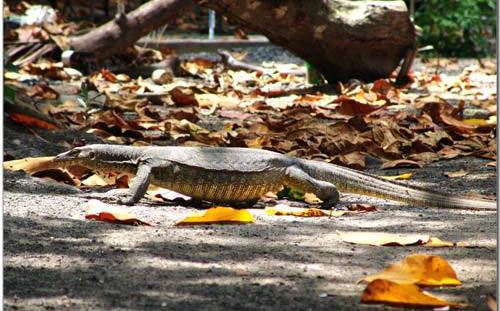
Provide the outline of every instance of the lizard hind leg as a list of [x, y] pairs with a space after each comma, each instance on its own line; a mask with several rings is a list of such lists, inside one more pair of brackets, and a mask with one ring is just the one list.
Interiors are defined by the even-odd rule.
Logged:
[[313, 178], [301, 169], [295, 166], [291, 166], [286, 169], [285, 175], [285, 179], [284, 183], [290, 187], [297, 188], [305, 192], [310, 192], [315, 194], [320, 199], [323, 201], [322, 208], [329, 208], [333, 209], [338, 203], [340, 198], [340, 194], [334, 184], [324, 181]]

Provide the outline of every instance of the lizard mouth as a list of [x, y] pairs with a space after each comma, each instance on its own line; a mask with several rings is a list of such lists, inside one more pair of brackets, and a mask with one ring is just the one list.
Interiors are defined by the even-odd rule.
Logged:
[[69, 150], [69, 151], [59, 154], [56, 156], [55, 156], [54, 160], [58, 161], [62, 161], [69, 160], [74, 158], [74, 152], [73, 150]]

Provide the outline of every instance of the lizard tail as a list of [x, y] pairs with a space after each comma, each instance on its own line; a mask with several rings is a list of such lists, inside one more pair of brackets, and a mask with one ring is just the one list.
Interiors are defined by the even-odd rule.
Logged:
[[386, 180], [382, 178], [352, 169], [318, 161], [302, 160], [302, 167], [311, 177], [334, 184], [340, 193], [344, 192], [397, 201], [420, 206], [455, 209], [480, 210], [486, 210], [497, 211], [496, 201], [480, 199], [470, 198], [463, 196], [430, 190], [414, 186], [409, 186], [402, 183]]

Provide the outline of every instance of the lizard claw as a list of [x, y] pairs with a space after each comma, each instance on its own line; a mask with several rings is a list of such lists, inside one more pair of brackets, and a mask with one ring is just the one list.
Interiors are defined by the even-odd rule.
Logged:
[[335, 209], [340, 200], [339, 196], [336, 196], [332, 198], [324, 201], [321, 206], [323, 210], [324, 209]]
[[118, 204], [119, 204], [131, 206], [135, 204], [135, 202], [133, 200], [129, 199], [119, 199], [117, 200]]

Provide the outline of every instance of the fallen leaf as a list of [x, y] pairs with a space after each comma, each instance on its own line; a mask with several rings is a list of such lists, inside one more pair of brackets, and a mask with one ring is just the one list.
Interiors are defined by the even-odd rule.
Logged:
[[444, 175], [450, 178], [462, 177], [468, 174], [468, 172], [463, 169], [460, 169], [460, 170], [453, 172], [444, 172]]
[[150, 185], [147, 190], [146, 195], [150, 197], [151, 199], [161, 201], [171, 201], [182, 200], [187, 201], [191, 199], [191, 197], [181, 194], [165, 188], [154, 186], [156, 185]]
[[359, 102], [355, 100], [344, 95], [340, 95], [338, 99], [333, 102], [339, 104], [335, 110], [338, 114], [350, 116], [362, 116], [371, 113], [384, 107], [385, 106], [367, 104]]
[[347, 207], [349, 211], [369, 212], [375, 211], [377, 211], [376, 207], [372, 205], [368, 204], [363, 204], [355, 203], [357, 204], [352, 204]]
[[467, 125], [478, 126], [487, 126], [491, 124], [488, 120], [480, 119], [467, 119], [462, 121]]
[[59, 96], [59, 94], [53, 89], [49, 86], [44, 84], [36, 84], [25, 94], [30, 97], [34, 97], [39, 96], [45, 99], [52, 100], [56, 100]]
[[169, 92], [169, 93], [174, 103], [179, 106], [198, 106], [198, 103], [196, 99], [193, 91], [189, 89], [182, 89], [177, 87], [173, 89]]
[[196, 215], [188, 217], [176, 223], [176, 226], [193, 225], [220, 224], [238, 224], [253, 223], [254, 221], [252, 214], [245, 210], [238, 210], [228, 207], [216, 207], [208, 209], [205, 213], [200, 215]]
[[497, 166], [497, 162], [495, 161], [490, 162], [486, 163], [486, 166], [496, 167]]
[[110, 178], [105, 178], [107, 177], [97, 174], [95, 174], [83, 180], [82, 181], [82, 185], [89, 186], [89, 187], [96, 186], [103, 186], [110, 185], [114, 184], [114, 180], [113, 182]]
[[453, 242], [444, 241], [436, 237], [430, 237], [429, 241], [422, 245], [425, 245], [423, 246], [440, 247], [447, 247], [462, 246], [460, 243], [462, 242], [457, 243]]
[[400, 159], [400, 160], [387, 161], [383, 163], [383, 164], [381, 167], [382, 169], [398, 167], [418, 167], [422, 168], [423, 166], [424, 165], [420, 162], [409, 160], [404, 159]]
[[387, 180], [406, 180], [410, 179], [413, 174], [412, 172], [408, 173], [405, 173], [400, 175], [394, 176], [379, 176]]
[[456, 307], [464, 307], [468, 305], [461, 303], [448, 301], [435, 296], [422, 290], [421, 288], [413, 284], [400, 284], [385, 280], [377, 279], [370, 283], [363, 292], [361, 299], [361, 303], [382, 303], [390, 305], [410, 307], [421, 307], [433, 308], [449, 306]]
[[123, 208], [112, 206], [107, 205], [97, 200], [90, 200], [86, 205], [88, 210], [85, 216], [86, 219], [92, 219], [106, 222], [122, 224], [131, 225], [140, 225], [151, 226], [151, 224], [136, 218], [130, 215], [123, 210]]
[[488, 294], [487, 297], [487, 303], [490, 310], [495, 311], [497, 310], [497, 304], [496, 297], [490, 294]]
[[15, 171], [22, 170], [31, 174], [36, 172], [41, 171], [47, 170], [60, 167], [60, 164], [58, 164], [53, 161], [54, 157], [50, 156], [51, 157], [39, 157], [31, 158], [31, 157], [15, 160], [8, 161], [3, 163], [3, 167], [8, 170]]
[[324, 202], [316, 196], [316, 195], [312, 193], [307, 193], [307, 191], [304, 195], [304, 202], [308, 203], [309, 204], [320, 204]]
[[49, 122], [35, 117], [27, 114], [16, 112], [11, 112], [9, 115], [12, 120], [19, 123], [29, 127], [36, 127], [49, 130], [53, 130], [59, 128], [54, 124]]
[[377, 246], [400, 246], [417, 245], [421, 245], [429, 241], [431, 235], [425, 234], [399, 234], [380, 232], [364, 232], [342, 231], [337, 231], [342, 241], [355, 244], [361, 244]]
[[314, 208], [304, 208], [290, 207], [283, 204], [279, 204], [274, 207], [266, 207], [265, 212], [270, 215], [277, 216], [288, 216], [309, 217], [313, 217], [330, 216], [330, 212], [327, 212], [320, 209]]
[[388, 280], [398, 284], [414, 284], [422, 286], [458, 286], [462, 283], [458, 280], [455, 272], [448, 262], [441, 257], [437, 256], [422, 254], [414, 254], [406, 257], [399, 263], [389, 265], [388, 267], [381, 272], [364, 278], [357, 281], [357, 283], [368, 283], [378, 279]]

